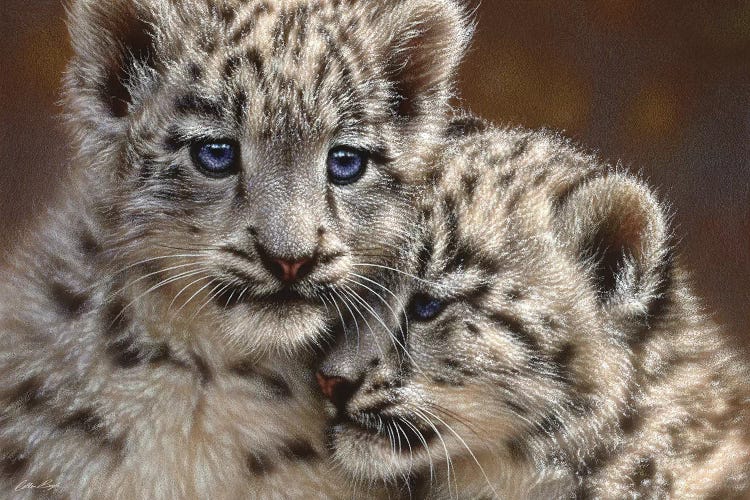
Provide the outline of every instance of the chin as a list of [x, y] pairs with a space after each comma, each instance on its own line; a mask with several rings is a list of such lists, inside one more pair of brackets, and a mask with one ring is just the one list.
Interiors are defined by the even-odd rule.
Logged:
[[226, 333], [230, 343], [252, 355], [264, 355], [269, 354], [292, 355], [319, 345], [327, 329], [327, 314], [322, 304], [315, 302], [299, 301], [276, 303], [259, 301], [245, 303], [235, 307], [226, 315], [225, 322]]
[[328, 430], [329, 445], [332, 450], [333, 459], [337, 466], [356, 481], [389, 483], [402, 479], [419, 468], [424, 457], [425, 466], [429, 467], [429, 462], [424, 448], [410, 450], [409, 446], [404, 443], [400, 451], [397, 444], [395, 451], [392, 447], [389, 439], [346, 424], [334, 424]]

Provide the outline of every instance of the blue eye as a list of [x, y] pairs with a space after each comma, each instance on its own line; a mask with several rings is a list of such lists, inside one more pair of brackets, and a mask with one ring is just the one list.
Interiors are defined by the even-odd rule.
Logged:
[[412, 299], [411, 308], [411, 315], [414, 320], [419, 321], [428, 321], [433, 319], [441, 313], [445, 307], [445, 303], [443, 301], [424, 295], [417, 295]]
[[218, 141], [214, 142], [204, 142], [195, 144], [192, 149], [192, 154], [193, 160], [202, 172], [211, 177], [224, 177], [235, 173], [237, 169], [237, 148], [234, 143], [227, 141]]
[[341, 185], [346, 185], [356, 182], [365, 172], [369, 159], [366, 153], [358, 150], [346, 147], [339, 147], [331, 150], [328, 155], [327, 164], [327, 168], [329, 177], [334, 184]]

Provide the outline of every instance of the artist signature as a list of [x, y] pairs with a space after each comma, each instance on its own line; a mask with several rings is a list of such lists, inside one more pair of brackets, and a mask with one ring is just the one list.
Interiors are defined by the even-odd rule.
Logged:
[[15, 487], [15, 491], [34, 490], [40, 490], [51, 491], [59, 488], [59, 484], [56, 484], [49, 480], [45, 480], [44, 482], [37, 484], [31, 482], [27, 480], [23, 480]]

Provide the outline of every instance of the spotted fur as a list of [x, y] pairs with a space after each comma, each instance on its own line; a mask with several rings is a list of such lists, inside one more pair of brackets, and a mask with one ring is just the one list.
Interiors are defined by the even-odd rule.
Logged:
[[[0, 491], [31, 499], [41, 491], [13, 489], [20, 484], [52, 482], [59, 498], [349, 498], [353, 493], [324, 459], [322, 402], [311, 386], [309, 358], [326, 327], [326, 307], [380, 265], [391, 265], [413, 213], [413, 192], [424, 177], [444, 129], [453, 75], [470, 33], [463, 11], [451, 0], [73, 0], [68, 12], [74, 55], [65, 77], [66, 110], [74, 137], [74, 161], [60, 201], [7, 257], [0, 293]], [[206, 139], [232, 141], [241, 151], [236, 175], [218, 179], [201, 174], [191, 158], [191, 145]], [[369, 153], [370, 162], [361, 180], [346, 187], [331, 184], [326, 173], [327, 151], [343, 144]], [[284, 283], [272, 271], [274, 259], [310, 262], [305, 276], [293, 284]]]
[[[422, 482], [415, 496], [431, 498], [743, 498], [750, 493], [750, 396], [748, 363], [706, 316], [692, 294], [673, 244], [667, 209], [640, 179], [602, 163], [551, 133], [491, 129], [454, 139], [437, 174], [435, 193], [425, 204], [423, 229], [397, 271], [380, 277], [358, 318], [347, 318], [341, 341], [320, 370], [335, 413], [329, 436], [336, 461], [360, 480], [375, 482], [413, 476]], [[420, 320], [413, 307], [426, 297], [438, 298], [445, 308], [430, 320]]]

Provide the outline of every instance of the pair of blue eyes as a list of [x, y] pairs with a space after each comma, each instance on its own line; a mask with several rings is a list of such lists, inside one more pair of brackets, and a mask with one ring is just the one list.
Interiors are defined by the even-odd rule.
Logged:
[[417, 295], [412, 300], [410, 306], [410, 315], [414, 320], [426, 322], [431, 320], [438, 316], [443, 310], [446, 304], [441, 300], [425, 295]]
[[[211, 177], [225, 177], [236, 173], [238, 169], [239, 148], [235, 143], [227, 141], [197, 143], [192, 147], [191, 152], [194, 162], [203, 173]], [[338, 147], [329, 151], [327, 162], [327, 172], [331, 182], [338, 185], [345, 185], [353, 183], [360, 179], [366, 170], [369, 158], [365, 152], [350, 147]]]

